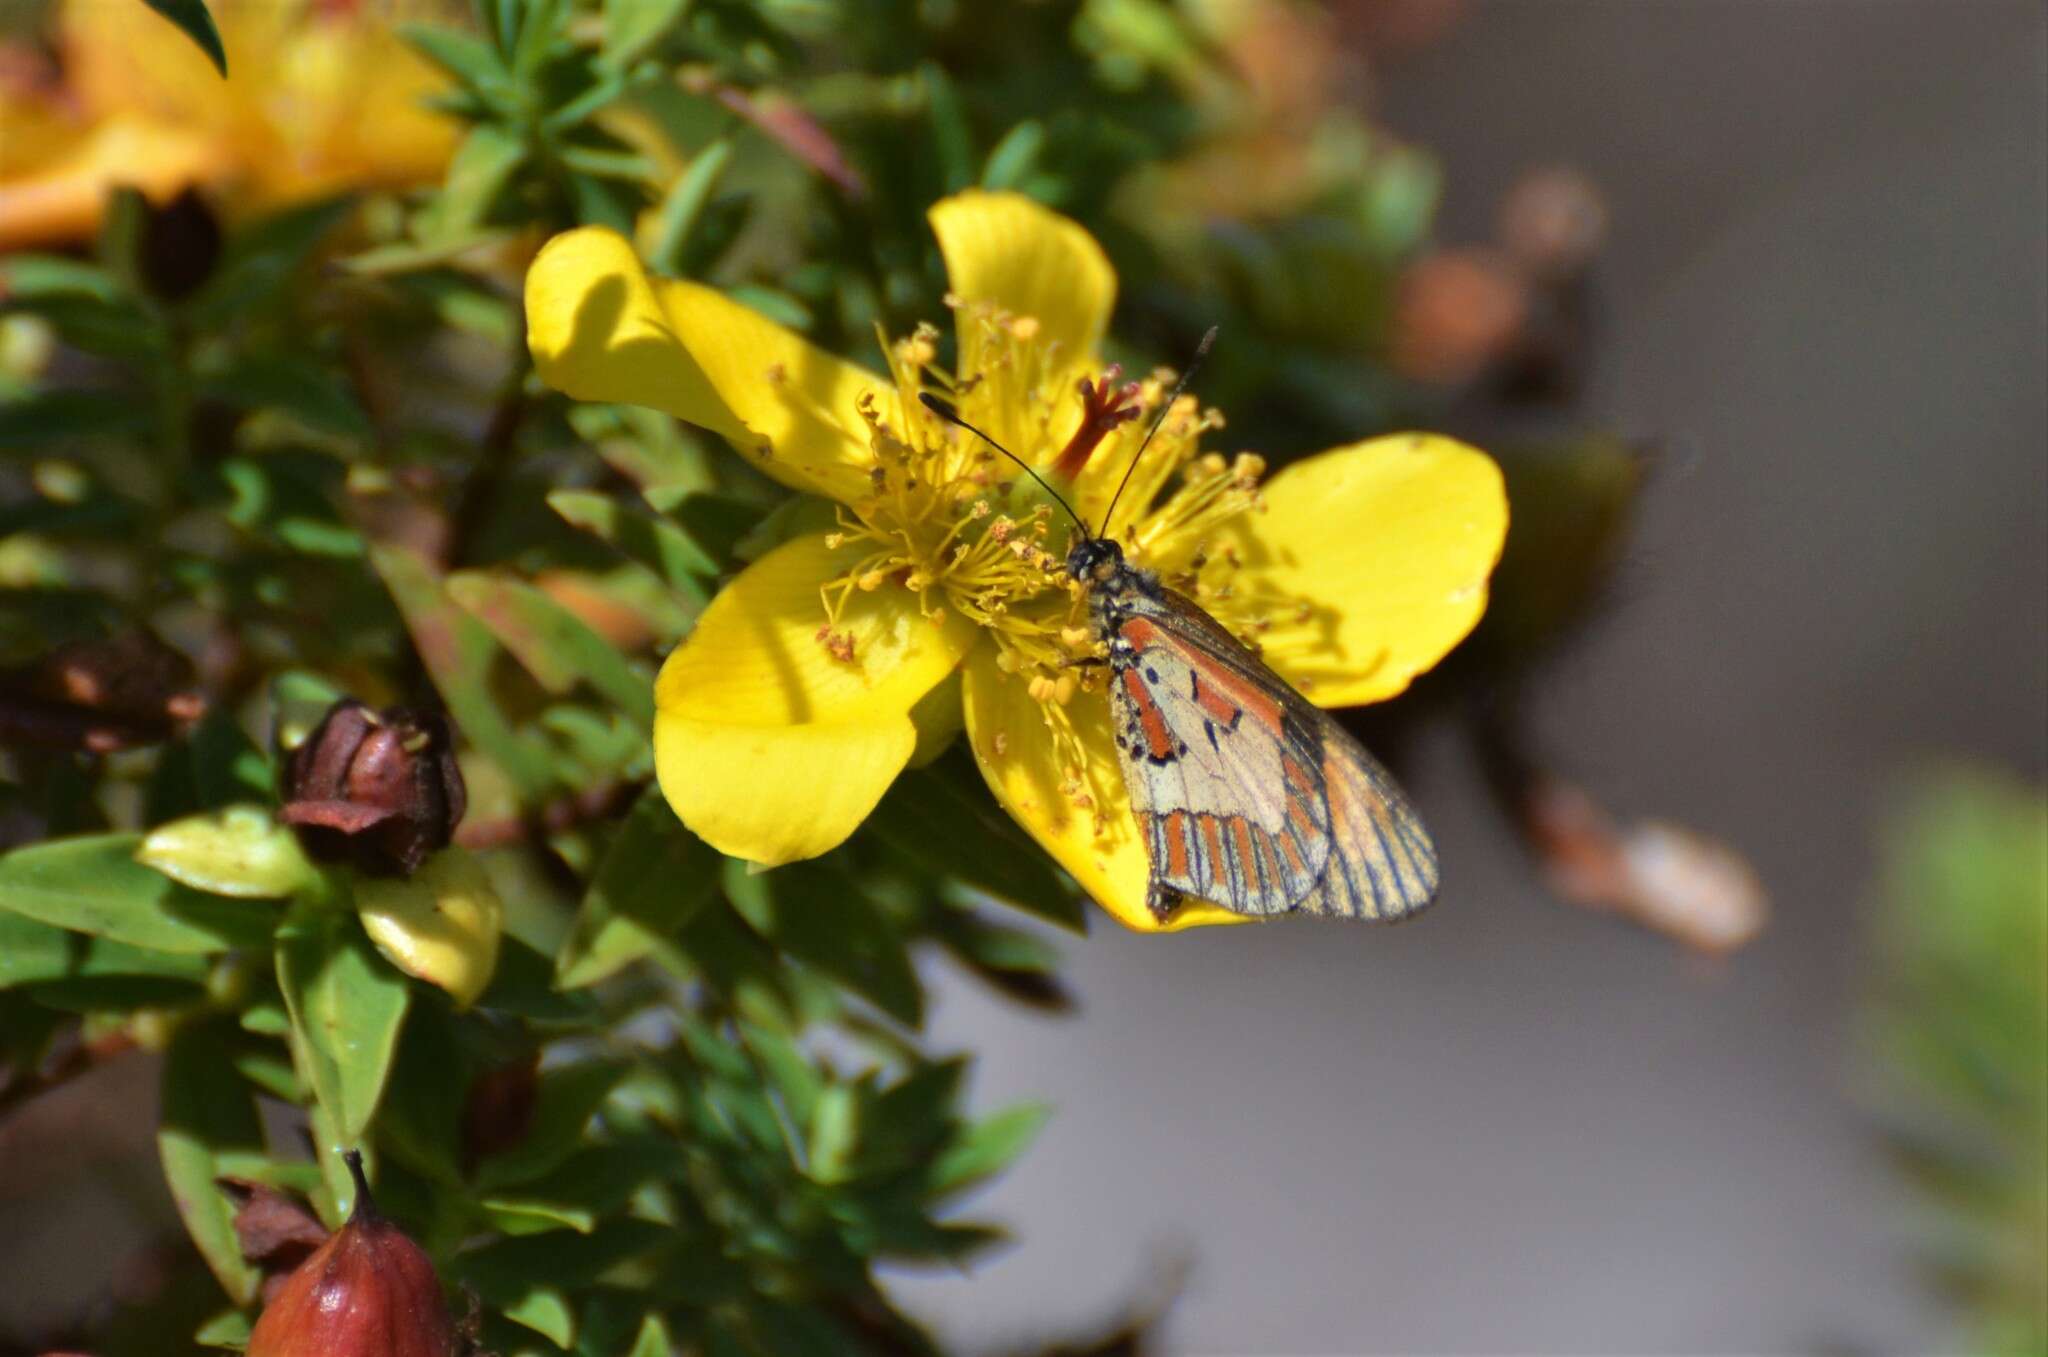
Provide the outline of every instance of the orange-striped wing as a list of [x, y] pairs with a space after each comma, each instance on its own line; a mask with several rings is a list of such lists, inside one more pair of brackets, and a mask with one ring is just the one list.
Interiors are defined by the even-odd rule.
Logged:
[[1149, 849], [1154, 909], [1166, 913], [1180, 894], [1212, 901], [1240, 913], [1264, 915], [1289, 912], [1317, 888], [1331, 850], [1330, 819], [1320, 771], [1321, 751], [1312, 719], [1305, 721], [1291, 690], [1264, 682], [1249, 651], [1221, 658], [1203, 627], [1182, 624], [1171, 605], [1123, 620], [1117, 636], [1128, 647], [1111, 680], [1113, 715], [1125, 783]]
[[1393, 781], [1359, 743], [1189, 600], [1163, 589], [1131, 610], [1116, 626], [1111, 694], [1118, 747], [1127, 789], [1149, 852], [1153, 908], [1164, 917], [1182, 895], [1207, 900], [1244, 915], [1296, 912], [1392, 920], [1428, 905], [1438, 884], [1437, 860], [1429, 836]]
[[1302, 910], [1316, 914], [1390, 921], [1419, 911], [1434, 900], [1441, 878], [1434, 842], [1409, 802], [1384, 768], [1328, 714], [1322, 712], [1323, 776], [1333, 829], [1333, 849], [1321, 882], [1300, 904]]

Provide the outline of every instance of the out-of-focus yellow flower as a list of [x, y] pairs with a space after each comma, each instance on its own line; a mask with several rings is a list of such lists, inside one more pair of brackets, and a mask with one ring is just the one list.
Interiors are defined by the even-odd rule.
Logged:
[[428, 15], [424, 0], [213, 0], [211, 7], [229, 57], [229, 76], [224, 80], [187, 36], [140, 5], [93, 0], [62, 0], [55, 20], [64, 73], [60, 88], [0, 90], [0, 249], [57, 243], [87, 235], [97, 226], [109, 189], [126, 184], [159, 202], [192, 185], [215, 187], [230, 210], [259, 210], [358, 186], [407, 184], [438, 176], [454, 145], [455, 124], [426, 110], [421, 100], [444, 86], [440, 76], [395, 36], [395, 22]]
[[[1107, 910], [1136, 930], [1161, 928], [1145, 904], [1146, 860], [1118, 768], [1100, 671], [1068, 663], [1095, 650], [1081, 591], [1061, 569], [1071, 528], [1005, 460], [920, 407], [919, 390], [943, 392], [963, 415], [1048, 475], [1091, 523], [1104, 512], [1148, 421], [1089, 420], [1083, 408], [1108, 396], [1156, 410], [1169, 374], [1155, 374], [1127, 398], [1112, 373], [1083, 398], [1114, 303], [1115, 275], [1099, 246], [1082, 228], [1018, 195], [972, 192], [940, 201], [929, 214], [950, 274], [960, 353], [956, 370], [938, 367], [938, 332], [927, 327], [884, 347], [886, 376], [829, 355], [709, 287], [649, 276], [623, 237], [593, 228], [551, 240], [527, 277], [530, 342], [542, 378], [576, 398], [650, 405], [716, 431], [765, 474], [841, 504], [839, 530], [801, 536], [764, 555], [721, 591], [657, 678], [656, 765], [663, 792], [687, 826], [723, 852], [771, 866], [820, 854], [845, 841], [916, 753], [963, 727], [996, 798]], [[1222, 420], [1183, 397], [1142, 457], [1108, 527], [1130, 556], [1200, 603], [1318, 703], [1337, 706], [1389, 698], [1448, 651], [1478, 621], [1505, 532], [1506, 504], [1497, 467], [1481, 453], [1445, 438], [1414, 434], [1366, 441], [1304, 460], [1260, 487], [1261, 459], [1200, 453], [1198, 440]], [[1218, 907], [1189, 903], [1165, 928], [1236, 920]]]

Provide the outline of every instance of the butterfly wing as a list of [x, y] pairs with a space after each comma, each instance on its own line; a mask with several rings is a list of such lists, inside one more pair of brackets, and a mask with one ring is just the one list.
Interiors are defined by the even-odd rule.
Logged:
[[1410, 803], [1384, 768], [1327, 713], [1318, 712], [1323, 753], [1321, 766], [1332, 829], [1332, 850], [1321, 881], [1299, 902], [1301, 910], [1322, 915], [1390, 921], [1418, 912], [1434, 900], [1441, 878], [1434, 843]]
[[1111, 692], [1115, 732], [1125, 783], [1149, 852], [1153, 908], [1164, 915], [1182, 894], [1214, 902], [1240, 914], [1267, 915], [1289, 912], [1318, 890], [1332, 849], [1331, 818], [1322, 778], [1321, 715], [1195, 605], [1165, 590], [1117, 623]]

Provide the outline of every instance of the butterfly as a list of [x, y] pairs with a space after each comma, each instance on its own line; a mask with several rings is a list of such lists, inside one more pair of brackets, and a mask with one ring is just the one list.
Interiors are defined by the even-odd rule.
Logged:
[[[1123, 780], [1149, 859], [1147, 906], [1164, 923], [1188, 899], [1204, 900], [1247, 917], [1299, 913], [1376, 920], [1398, 920], [1432, 902], [1441, 879], [1435, 845], [1405, 795], [1360, 743], [1192, 600], [1126, 560], [1121, 544], [1086, 525], [1030, 466], [962, 419], [950, 404], [927, 392], [920, 399], [933, 413], [978, 435], [1033, 476], [1071, 515], [1079, 531], [1066, 556], [1065, 571], [1085, 589], [1090, 620], [1108, 669], [1112, 724]], [[1139, 447], [1140, 456], [1216, 335], [1212, 328]]]

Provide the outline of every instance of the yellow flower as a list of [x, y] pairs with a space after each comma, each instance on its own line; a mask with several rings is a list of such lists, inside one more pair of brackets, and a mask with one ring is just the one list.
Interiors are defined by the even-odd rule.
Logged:
[[444, 81], [392, 31], [397, 18], [429, 13], [425, 0], [220, 0], [210, 5], [228, 55], [230, 75], [223, 80], [189, 37], [143, 7], [99, 0], [61, 0], [55, 22], [65, 73], [61, 91], [0, 91], [0, 122], [14, 148], [0, 152], [0, 249], [64, 242], [93, 232], [110, 188], [130, 184], [160, 202], [195, 184], [223, 189], [232, 209], [261, 210], [364, 185], [403, 185], [437, 177], [452, 150], [456, 127], [421, 104]]
[[[939, 202], [929, 214], [950, 276], [958, 366], [942, 369], [934, 329], [884, 344], [884, 375], [831, 356], [714, 290], [688, 281], [650, 278], [623, 238], [598, 228], [569, 232], [546, 245], [527, 278], [529, 341], [541, 376], [574, 398], [650, 405], [718, 432], [759, 469], [793, 488], [839, 501], [839, 530], [798, 537], [755, 561], [718, 595], [657, 678], [656, 765], [663, 792], [686, 825], [724, 853], [772, 866], [819, 854], [845, 841], [917, 752], [963, 727], [995, 797], [1106, 908], [1133, 929], [1160, 929], [1145, 905], [1146, 860], [1116, 762], [1100, 668], [1067, 663], [1096, 651], [1080, 591], [1061, 571], [1072, 527], [1013, 466], [917, 404], [921, 389], [946, 395], [965, 418], [1050, 475], [1091, 524], [1105, 511], [1149, 421], [1085, 417], [1125, 401], [1156, 410], [1170, 373], [1121, 389], [1096, 357], [1114, 303], [1115, 275], [1099, 246], [1081, 227], [1018, 195], [970, 192]], [[1195, 599], [1318, 703], [1335, 706], [1389, 698], [1444, 654], [1476, 624], [1505, 532], [1506, 507], [1499, 471], [1485, 455], [1443, 437], [1407, 434], [1350, 445], [1295, 464], [1260, 486], [1261, 459], [1200, 452], [1198, 441], [1223, 421], [1184, 396], [1142, 457], [1107, 529], [1135, 560]], [[1165, 928], [1235, 920], [1215, 905], [1188, 903]]]

